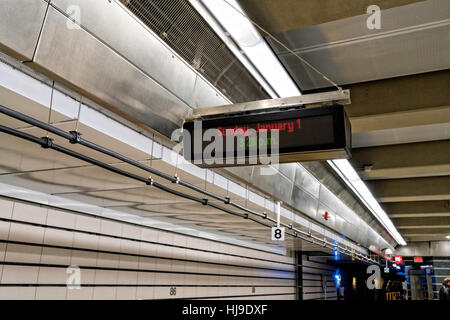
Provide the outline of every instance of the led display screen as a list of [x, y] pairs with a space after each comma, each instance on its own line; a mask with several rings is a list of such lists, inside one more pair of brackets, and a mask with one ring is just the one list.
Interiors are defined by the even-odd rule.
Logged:
[[[238, 165], [249, 165], [248, 159], [258, 158], [260, 154], [277, 155], [280, 162], [290, 162], [310, 160], [324, 160], [349, 157], [351, 144], [350, 139], [351, 129], [343, 107], [339, 105], [333, 106], [270, 112], [254, 114], [227, 116], [185, 122], [184, 127], [184, 155], [186, 159], [205, 167], [214, 167]], [[214, 164], [207, 161], [212, 159], [216, 160]]]

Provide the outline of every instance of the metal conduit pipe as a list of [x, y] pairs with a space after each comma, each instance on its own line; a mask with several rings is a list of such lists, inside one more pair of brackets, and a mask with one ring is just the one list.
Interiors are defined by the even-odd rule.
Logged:
[[[127, 177], [132, 178], [152, 186], [156, 187], [172, 194], [192, 200], [203, 204], [207, 204], [204, 199], [197, 198], [174, 190], [145, 178], [139, 176], [111, 166], [102, 162], [63, 147], [53, 143], [52, 140], [46, 137], [42, 138], [39, 138], [17, 130], [0, 125], [0, 131], [26, 140], [40, 145], [44, 148], [54, 150], [79, 159], [113, 172]], [[317, 245], [322, 245], [327, 247], [333, 250], [337, 250], [345, 255], [348, 249], [332, 245], [328, 242], [324, 240], [311, 235], [311, 239], [309, 239], [299, 235], [298, 233], [306, 233], [293, 227], [292, 229], [297, 231], [294, 233], [288, 232], [285, 233], [294, 237], [299, 237], [304, 240]], [[242, 217], [253, 221], [267, 227], [273, 227], [269, 224], [252, 217], [250, 217], [246, 214], [238, 213], [209, 202], [210, 206], [227, 213]], [[370, 259], [363, 257], [362, 259], [366, 261], [370, 261]], [[324, 242], [322, 244], [318, 241]]]
[[14, 110], [8, 108], [2, 105], [0, 105], [0, 112], [13, 118], [20, 120], [29, 124], [40, 128], [53, 133], [64, 138], [69, 140], [73, 138], [73, 135], [65, 131], [50, 125], [38, 120], [21, 113]]
[[291, 225], [283, 224], [285, 223], [280, 223], [282, 226], [295, 230], [296, 232], [304, 234], [313, 239], [319, 241], [324, 242], [322, 243], [318, 243], [314, 241], [309, 241], [315, 244], [323, 246], [329, 248], [333, 250], [338, 249], [341, 253], [346, 254], [352, 256], [357, 256], [361, 257], [365, 261], [377, 263], [376, 261], [370, 258], [368, 258], [362, 254], [358, 252], [355, 252], [347, 248], [336, 245], [324, 239], [319, 238], [311, 234], [297, 229]]
[[[67, 132], [21, 113], [1, 105], [0, 106], [0, 113], [4, 114], [32, 125], [53, 133], [68, 140], [73, 144], [77, 143], [99, 152], [110, 156], [163, 178], [171, 182], [176, 183], [208, 196], [217, 200], [233, 206], [249, 213], [257, 215], [261, 217], [265, 217], [265, 214], [261, 214], [234, 203], [233, 203], [229, 197], [222, 197], [191, 184], [183, 181], [177, 177], [171, 176], [160, 171], [147, 166], [139, 162], [122, 155], [116, 152], [103, 147], [82, 138], [80, 133], [74, 131], [70, 132]], [[273, 219], [267, 218], [273, 222], [277, 222]]]
[[116, 152], [103, 147], [82, 138], [80, 133], [74, 131], [72, 132], [67, 132], [48, 124], [36, 119], [30, 117], [24, 114], [8, 108], [4, 106], [0, 105], [0, 112], [11, 117], [22, 121], [57, 135], [68, 140], [73, 144], [77, 143], [99, 152], [110, 156], [127, 163], [142, 169], [156, 175], [173, 182], [177, 181], [176, 177], [173, 177], [157, 170], [146, 166], [134, 160], [124, 156]]
[[[137, 180], [151, 186], [153, 186], [169, 193], [209, 206], [227, 213], [247, 219], [249, 218], [247, 214], [236, 212], [210, 202], [205, 199], [198, 198], [172, 189], [151, 180], [151, 178], [145, 178], [114, 167], [110, 165], [66, 148], [53, 143], [52, 139], [46, 137], [40, 138], [31, 135], [17, 130], [0, 125], [0, 132], [6, 133], [40, 145], [45, 149], [51, 149], [92, 164], [120, 175]], [[269, 225], [253, 218], [251, 220], [265, 226]]]
[[208, 191], [204, 190], [199, 187], [183, 181], [180, 179], [179, 178], [177, 183], [182, 186], [186, 187], [203, 194], [220, 201], [224, 202], [224, 198], [221, 197], [215, 194]]
[[273, 222], [276, 222], [275, 219], [273, 219], [269, 217], [268, 218], [266, 213], [262, 213], [262, 214], [258, 212], [248, 209], [242, 206], [231, 201], [230, 202], [229, 204], [233, 206], [238, 209], [245, 211], [252, 214], [263, 218]]
[[[146, 179], [138, 176], [133, 175], [102, 163], [94, 159], [78, 154], [77, 153], [62, 147], [53, 144], [51, 148], [64, 153], [76, 157], [114, 172], [120, 174], [137, 179], [141, 181], [178, 196], [186, 198], [203, 204], [207, 204], [207, 199], [202, 199], [181, 193], [154, 182], [150, 179]], [[294, 237], [298, 237], [298, 233], [305, 234], [324, 243], [322, 244], [310, 239], [302, 237], [306, 241], [327, 247], [333, 250], [338, 250], [344, 254], [360, 256], [364, 260], [373, 261], [369, 258], [368, 260], [365, 256], [357, 252], [352, 252], [348, 249], [331, 243], [323, 239], [318, 238], [305, 232], [292, 227], [292, 225], [287, 225], [283, 223], [282, 225], [297, 232], [293, 234], [289, 232], [286, 233]], [[35, 137], [4, 127], [3, 126], [1, 131], [12, 134], [16, 136], [42, 145], [50, 142], [48, 140]], [[231, 202], [227, 197], [225, 203], [231, 204], [240, 209], [243, 209], [273, 222], [277, 222], [273, 219], [268, 217], [265, 213], [261, 214]], [[222, 211], [248, 219], [248, 215], [238, 213], [214, 204], [211, 206]], [[58, 133], [60, 136], [67, 137], [62, 130], [46, 125], [44, 129], [48, 128], [50, 132]], [[252, 218], [251, 220], [267, 227], [271, 227], [272, 226]], [[32, 118], [24, 115], [24, 119], [31, 124], [34, 122]], [[208, 195], [212, 195], [216, 199], [223, 199], [209, 192]], [[175, 180], [177, 178], [173, 178], [171, 181]], [[183, 183], [183, 185], [188, 185], [187, 183]]]
[[[303, 240], [319, 246], [322, 246], [332, 250], [337, 251], [343, 254], [350, 256], [357, 256], [357, 260], [361, 260], [366, 262], [377, 263], [376, 261], [359, 253], [355, 252], [353, 252], [349, 249], [348, 248], [344, 248], [338, 245], [335, 245], [323, 239], [321, 239], [312, 235], [311, 234], [311, 238], [303, 237], [305, 236], [300, 236], [296, 233], [286, 232], [286, 234], [299, 238]], [[303, 232], [294, 228], [293, 227], [294, 230], [299, 231], [302, 233], [305, 233]]]
[[53, 143], [52, 139], [44, 137], [45, 138], [39, 138], [17, 130], [0, 125], [0, 131], [41, 145], [45, 149], [52, 149], [67, 155], [92, 164], [121, 175], [126, 177], [131, 178], [173, 194], [179, 196], [204, 204], [205, 203], [204, 199], [199, 198], [186, 194], [177, 191], [169, 188], [156, 182], [154, 182], [150, 179], [145, 178], [114, 167], [100, 161], [81, 154]]
[[[11, 117], [55, 134], [68, 140], [73, 144], [77, 143], [132, 165], [163, 178], [171, 182], [176, 183], [225, 203], [252, 214], [270, 221], [276, 223], [275, 219], [268, 217], [266, 213], [259, 213], [244, 207], [231, 201], [230, 197], [221, 197], [189, 183], [182, 181], [177, 176], [173, 177], [160, 171], [144, 165], [139, 162], [124, 156], [116, 152], [103, 147], [82, 138], [80, 133], [76, 132], [67, 132], [4, 106], [0, 105], [0, 112]], [[38, 138], [7, 127], [1, 126], [1, 131], [29, 141], [37, 143], [45, 147], [45, 143], [50, 144], [50, 148], [86, 161], [111, 171], [140, 181], [153, 186], [170, 193], [182, 197], [207, 205], [228, 213], [248, 219], [248, 214], [237, 213], [212, 203], [208, 203], [208, 199], [202, 199], [179, 192], [157, 183], [150, 178], [147, 179], [124, 171], [108, 165], [60, 146], [50, 143], [50, 139], [44, 138]], [[317, 245], [330, 246], [333, 250], [336, 248], [343, 250], [346, 254], [359, 256], [374, 262], [374, 260], [367, 258], [362, 254], [350, 250], [339, 245], [335, 245], [323, 239], [318, 238], [311, 234], [295, 228], [291, 225], [280, 223], [283, 226], [297, 232], [294, 234], [287, 232], [290, 236], [297, 237], [299, 232], [324, 243]], [[268, 225], [254, 219], [251, 220], [266, 226]], [[316, 243], [307, 238], [304, 240], [314, 243]]]
[[0, 106], [0, 113], [4, 114], [32, 125], [53, 133], [68, 140], [73, 144], [77, 143], [132, 165], [163, 178], [171, 182], [176, 183], [225, 203], [247, 212], [267, 219], [275, 223], [277, 221], [268, 217], [266, 213], [261, 214], [232, 202], [229, 197], [221, 197], [189, 183], [183, 181], [177, 177], [173, 177], [158, 170], [154, 169], [134, 160], [124, 156], [116, 152], [103, 147], [82, 138], [80, 133], [74, 131], [72, 132], [67, 132], [21, 113], [1, 105]]

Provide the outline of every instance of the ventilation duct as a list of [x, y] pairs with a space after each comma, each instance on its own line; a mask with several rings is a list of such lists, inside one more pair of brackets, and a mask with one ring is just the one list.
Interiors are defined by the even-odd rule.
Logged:
[[186, 0], [120, 0], [125, 6], [164, 41], [233, 102], [246, 102], [269, 98], [265, 91], [215, 33], [208, 24]]

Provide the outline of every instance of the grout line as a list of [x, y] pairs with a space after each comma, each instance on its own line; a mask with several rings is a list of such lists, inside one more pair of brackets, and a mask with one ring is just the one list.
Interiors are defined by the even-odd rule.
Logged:
[[[25, 246], [41, 247], [46, 248], [54, 248], [68, 250], [72, 250], [70, 258], [72, 262], [72, 256], [73, 251], [78, 251], [95, 252], [115, 255], [122, 256], [126, 256], [142, 258], [149, 258], [163, 260], [176, 261], [180, 261], [184, 262], [191, 263], [205, 264], [210, 265], [210, 264], [227, 267], [234, 267], [250, 269], [257, 269], [271, 271], [279, 272], [292, 273], [292, 271], [254, 266], [250, 266], [230, 264], [226, 264], [218, 262], [201, 261], [186, 259], [167, 257], [154, 256], [148, 255], [128, 253], [112, 251], [95, 249], [62, 246], [46, 244], [29, 243], [20, 241], [0, 240], [0, 243], [6, 243]], [[74, 238], [74, 235], [71, 237]]]
[[[293, 281], [296, 279], [290, 278], [274, 277], [258, 276], [248, 275], [224, 274], [220, 274], [192, 272], [173, 271], [161, 270], [140, 269], [126, 268], [100, 267], [92, 266], [78, 266], [80, 269], [91, 270], [115, 271], [119, 272], [119, 271], [151, 273], [166, 274], [172, 274], [191, 275], [196, 276], [221, 277], [233, 277], [240, 278], [263, 279], [267, 279], [285, 281]], [[67, 265], [49, 264], [30, 263], [24, 262], [0, 262], [0, 265], [7, 266], [39, 267], [57, 268], [61, 268], [66, 269]]]
[[[116, 236], [108, 234], [97, 232], [88, 231], [62, 227], [45, 225], [41, 224], [24, 221], [20, 221], [11, 219], [0, 218], [0, 221], [22, 224], [30, 225], [38, 227], [48, 228], [67, 231], [100, 236], [124, 240], [128, 240], [132, 241], [152, 244], [178, 248], [191, 250], [195, 251], [206, 252], [215, 254], [231, 256], [241, 258], [259, 261], [281, 264], [290, 266], [294, 265], [292, 263], [288, 263], [271, 260], [250, 257], [232, 254], [224, 252], [220, 252], [195, 248], [168, 244], [151, 241], [134, 239], [135, 238], [128, 238], [120, 236]], [[169, 257], [165, 259], [170, 259]]]

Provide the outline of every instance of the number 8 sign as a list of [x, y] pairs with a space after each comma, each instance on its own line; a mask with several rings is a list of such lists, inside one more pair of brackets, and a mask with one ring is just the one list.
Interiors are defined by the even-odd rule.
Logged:
[[285, 228], [283, 227], [272, 227], [272, 241], [284, 241], [285, 239]]

